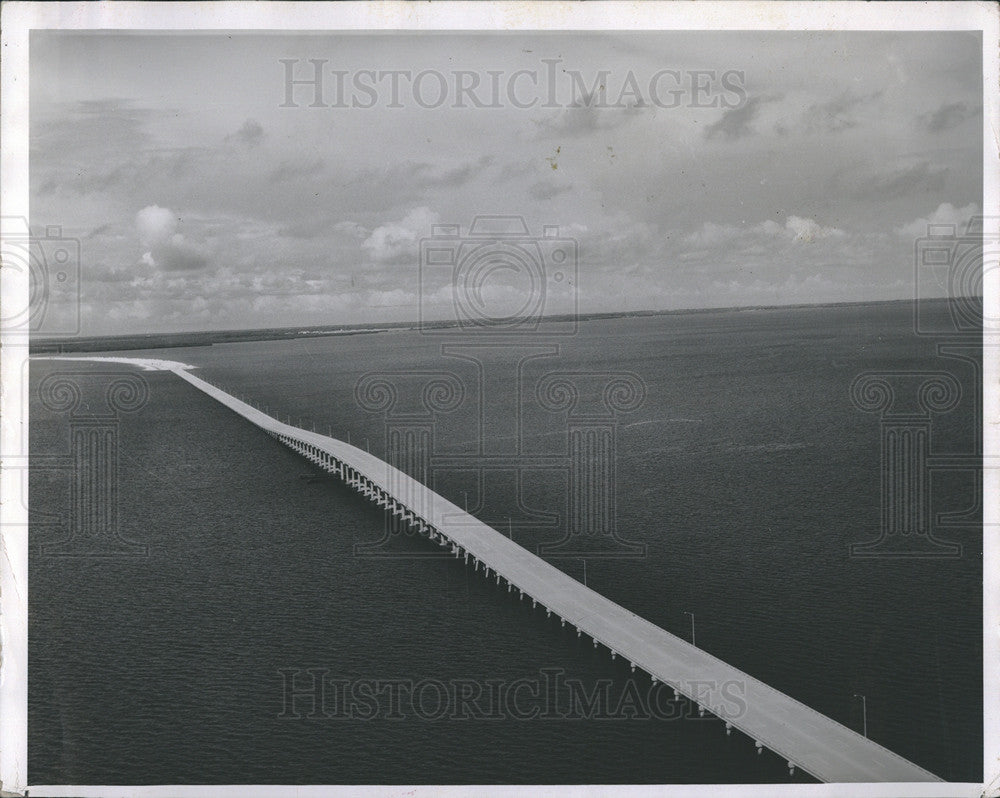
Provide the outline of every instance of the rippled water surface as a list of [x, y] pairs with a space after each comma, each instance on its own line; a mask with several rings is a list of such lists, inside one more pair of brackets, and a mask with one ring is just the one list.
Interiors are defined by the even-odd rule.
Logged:
[[[769, 752], [757, 757], [751, 741], [687, 710], [674, 719], [634, 717], [625, 705], [601, 718], [562, 717], [550, 706], [525, 719], [489, 703], [491, 680], [501, 691], [527, 679], [518, 707], [531, 709], [531, 691], [555, 673], [591, 689], [606, 678], [612, 705], [632, 690], [648, 695], [649, 683], [559, 623], [418, 540], [383, 538], [384, 518], [372, 507], [246, 422], [169, 373], [144, 373], [150, 399], [140, 410], [119, 416], [118, 527], [123, 538], [148, 546], [147, 556], [55, 557], [39, 547], [65, 536], [70, 475], [57, 456], [68, 453], [70, 418], [41, 406], [36, 389], [47, 373], [73, 371], [81, 382], [123, 367], [49, 361], [33, 365], [30, 598], [29, 769], [30, 783], [489, 783], [738, 782], [810, 780]], [[600, 406], [600, 381], [615, 372], [632, 371], [646, 387], [643, 405], [615, 416], [617, 531], [622, 540], [645, 545], [645, 556], [587, 556], [587, 584], [675, 634], [689, 638], [692, 612], [699, 646], [852, 728], [862, 729], [859, 694], [867, 695], [869, 736], [949, 781], [982, 780], [981, 532], [951, 528], [941, 536], [963, 544], [963, 556], [940, 559], [856, 558], [849, 545], [878, 537], [880, 505], [879, 416], [853, 407], [848, 386], [863, 371], [924, 370], [951, 372], [965, 388], [959, 407], [934, 418], [932, 449], [967, 453], [972, 445], [974, 378], [968, 362], [936, 356], [934, 342], [915, 338], [906, 304], [592, 320], [545, 351], [536, 339], [500, 346], [469, 338], [442, 352], [442, 341], [412, 331], [124, 353], [181, 360], [199, 367], [198, 374], [293, 420], [384, 453], [386, 415], [359, 404], [355, 389], [363, 375], [380, 372], [398, 387], [393, 423], [417, 407], [421, 381], [445, 378], [459, 384], [450, 409], [433, 417], [433, 486], [532, 549], [559, 541], [565, 532], [567, 416], [540, 405], [535, 386], [549, 372], [577, 372], [579, 414]], [[301, 691], [317, 673], [347, 687], [406, 679], [425, 684], [420, 713], [380, 708], [373, 720], [347, 717], [337, 709], [335, 685], [322, 697], [328, 717], [308, 717], [313, 695], [286, 706], [288, 679]], [[934, 476], [933, 512], [960, 511], [976, 504], [969, 473]], [[465, 683], [489, 711], [435, 715], [434, 690]], [[466, 461], [482, 453], [507, 455], [519, 468], [483, 476]], [[582, 580], [583, 561], [554, 552], [550, 562]]]

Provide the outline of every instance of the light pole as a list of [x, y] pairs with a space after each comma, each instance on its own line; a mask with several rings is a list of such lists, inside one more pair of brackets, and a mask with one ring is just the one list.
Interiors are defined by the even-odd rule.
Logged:
[[867, 737], [867, 715], [866, 696], [862, 694], [854, 694], [854, 698], [860, 698], [862, 702], [863, 712], [863, 734], [866, 739]]
[[464, 499], [464, 509], [467, 513], [468, 511], [468, 491], [463, 491]]
[[583, 565], [583, 582], [584, 586], [587, 586], [587, 564], [585, 559], [581, 558]]
[[685, 614], [689, 615], [691, 619], [691, 628], [692, 646], [696, 645], [695, 630], [695, 617], [693, 613], [685, 611]]

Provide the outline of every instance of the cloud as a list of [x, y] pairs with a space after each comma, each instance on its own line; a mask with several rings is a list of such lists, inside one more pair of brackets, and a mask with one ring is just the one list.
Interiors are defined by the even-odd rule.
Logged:
[[911, 238], [919, 238], [928, 235], [928, 225], [947, 225], [954, 226], [959, 236], [968, 227], [970, 219], [979, 214], [979, 206], [974, 203], [958, 208], [949, 203], [941, 203], [935, 211], [928, 216], [916, 219], [900, 227], [896, 231], [900, 236]]
[[234, 133], [226, 136], [226, 142], [235, 141], [246, 145], [249, 147], [255, 147], [262, 141], [265, 135], [264, 130], [260, 123], [254, 119], [247, 119], [239, 129]]
[[948, 172], [947, 167], [932, 167], [927, 161], [879, 174], [871, 175], [864, 180], [856, 192], [857, 196], [884, 199], [894, 199], [922, 192], [941, 191], [944, 187], [945, 178]]
[[736, 140], [755, 134], [754, 130], [750, 125], [758, 116], [762, 102], [766, 102], [768, 98], [753, 97], [747, 99], [745, 103], [737, 108], [726, 110], [718, 121], [705, 128], [703, 137], [708, 140], [718, 137], [728, 140]]
[[457, 187], [465, 184], [482, 170], [492, 165], [494, 158], [489, 155], [484, 155], [474, 162], [468, 162], [462, 165], [425, 177], [425, 184], [429, 186], [442, 187]]
[[325, 170], [325, 161], [321, 158], [314, 159], [304, 160], [295, 162], [289, 161], [282, 161], [267, 175], [271, 183], [296, 180], [301, 178], [317, 176]]
[[535, 121], [539, 137], [555, 136], [562, 138], [575, 138], [599, 131], [611, 130], [624, 124], [642, 111], [636, 106], [620, 107], [604, 107], [598, 104], [592, 104], [592, 97], [584, 97], [584, 104], [567, 108], [549, 118]]
[[981, 106], [974, 106], [963, 101], [944, 103], [937, 110], [922, 114], [917, 117], [917, 124], [928, 132], [937, 133], [959, 126], [969, 118], [977, 117], [981, 111]]
[[705, 222], [698, 230], [686, 235], [681, 239], [684, 246], [697, 251], [716, 249], [724, 249], [736, 251], [748, 248], [756, 248], [763, 244], [774, 241], [783, 242], [786, 246], [790, 242], [802, 242], [809, 243], [823, 239], [840, 237], [845, 235], [844, 231], [833, 227], [825, 227], [811, 218], [789, 215], [783, 226], [772, 220], [766, 220], [755, 225], [742, 227], [734, 225]]
[[792, 235], [794, 240], [809, 243], [821, 239], [843, 236], [845, 232], [837, 228], [822, 226], [813, 219], [794, 216], [787, 216], [785, 230]]
[[507, 182], [516, 179], [521, 178], [538, 169], [537, 165], [529, 160], [522, 160], [518, 161], [512, 161], [505, 164], [500, 168], [495, 182]]
[[186, 241], [183, 235], [177, 231], [178, 219], [171, 210], [154, 205], [141, 209], [136, 216], [136, 228], [142, 246], [147, 250], [142, 257], [143, 263], [165, 271], [188, 271], [204, 269], [209, 263], [201, 248]]
[[869, 95], [856, 95], [847, 90], [833, 99], [823, 103], [814, 104], [807, 109], [805, 116], [807, 128], [814, 132], [839, 132], [858, 126], [856, 111], [865, 105], [881, 97], [882, 91], [876, 91]]
[[360, 240], [367, 238], [370, 234], [370, 231], [362, 225], [353, 221], [342, 221], [334, 224], [334, 230], [337, 234]]
[[528, 188], [528, 195], [534, 199], [541, 201], [548, 201], [563, 193], [570, 191], [573, 186], [564, 184], [560, 185], [545, 181], [540, 181], [535, 183]]
[[402, 220], [377, 227], [361, 245], [376, 263], [399, 263], [411, 260], [416, 264], [417, 254], [417, 245], [420, 239], [430, 235], [432, 225], [438, 221], [439, 215], [425, 206], [421, 206], [410, 211]]

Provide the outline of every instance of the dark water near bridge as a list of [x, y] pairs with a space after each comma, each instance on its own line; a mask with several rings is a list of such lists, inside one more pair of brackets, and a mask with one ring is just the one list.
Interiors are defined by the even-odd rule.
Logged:
[[[757, 756], [752, 741], [650, 691], [648, 681], [472, 571], [409, 538], [383, 540], [384, 520], [377, 511], [239, 418], [168, 373], [144, 373], [150, 401], [120, 421], [118, 524], [123, 537], [150, 547], [147, 556], [57, 558], [33, 549], [30, 564], [29, 782], [33, 783], [588, 783], [809, 781], [770, 752]], [[422, 385], [449, 371], [460, 387], [451, 410], [434, 415], [434, 487], [531, 548], [560, 541], [565, 531], [567, 417], [540, 407], [534, 385], [549, 371], [576, 372], [580, 414], [601, 409], [602, 382], [610, 372], [633, 371], [646, 387], [643, 406], [615, 417], [617, 534], [646, 551], [611, 545], [586, 557], [587, 584], [675, 634], [688, 638], [694, 612], [698, 646], [860, 732], [862, 693], [867, 697], [869, 737], [948, 780], [980, 781], [982, 766], [981, 531], [956, 527], [939, 534], [964, 546], [960, 558], [852, 558], [849, 545], [877, 538], [879, 527], [879, 418], [852, 405], [848, 388], [858, 373], [875, 370], [948, 371], [965, 388], [959, 407], [933, 418], [935, 452], [972, 451], [974, 374], [966, 361], [938, 356], [934, 340], [915, 337], [908, 305], [875, 305], [593, 320], [545, 351], [538, 340], [448, 350], [414, 331], [126, 353], [195, 363], [201, 376], [309, 426], [384, 452], [386, 416], [359, 406], [354, 389], [363, 374], [383, 371], [398, 390], [392, 423], [413, 419]], [[36, 466], [31, 476], [32, 544], [55, 541], [68, 504], [68, 471]], [[66, 453], [68, 417], [43, 409], [32, 392], [32, 453]], [[932, 510], [938, 514], [975, 505], [971, 474], [951, 472], [933, 476]], [[554, 674], [608, 698], [587, 717], [558, 690], [544, 698]], [[461, 457], [483, 451], [508, 457], [511, 469], [484, 478]], [[53, 372], [115, 371], [117, 366], [37, 362], [31, 384]], [[300, 690], [328, 679], [318, 712], [313, 693], [288, 704], [288, 685]], [[551, 562], [582, 579], [584, 561], [554, 553]]]

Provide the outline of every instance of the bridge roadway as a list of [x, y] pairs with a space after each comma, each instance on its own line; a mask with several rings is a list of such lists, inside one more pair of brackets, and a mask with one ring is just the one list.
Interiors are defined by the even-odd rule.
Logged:
[[[646, 673], [725, 722], [753, 738], [759, 751], [765, 747], [823, 782], [927, 782], [941, 779], [889, 750], [640, 617], [579, 582], [379, 458], [342, 441], [283, 423], [192, 374], [184, 364], [158, 361], [186, 381], [267, 432], [415, 527], [417, 531], [485, 571], [486, 576], [522, 594], [593, 640]], [[155, 362], [113, 358], [153, 369]]]

